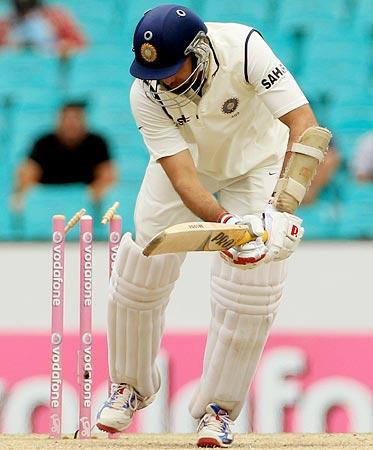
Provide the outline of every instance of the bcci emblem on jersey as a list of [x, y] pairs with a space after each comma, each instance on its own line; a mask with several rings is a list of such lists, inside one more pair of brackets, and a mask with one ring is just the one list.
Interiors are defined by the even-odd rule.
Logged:
[[237, 109], [239, 102], [238, 98], [234, 97], [225, 101], [221, 109], [225, 114], [230, 114], [234, 112]]
[[151, 63], [155, 61], [157, 58], [157, 51], [156, 49], [152, 44], [148, 43], [143, 43], [140, 50], [142, 58], [147, 62]]

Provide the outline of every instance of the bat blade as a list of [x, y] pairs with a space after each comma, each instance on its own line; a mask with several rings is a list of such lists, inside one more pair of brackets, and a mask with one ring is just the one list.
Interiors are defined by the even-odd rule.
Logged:
[[230, 225], [211, 222], [187, 222], [172, 226], [159, 233], [148, 243], [143, 252], [144, 256], [149, 256], [170, 253], [197, 251], [221, 251], [253, 240], [257, 237], [250, 234], [246, 225]]

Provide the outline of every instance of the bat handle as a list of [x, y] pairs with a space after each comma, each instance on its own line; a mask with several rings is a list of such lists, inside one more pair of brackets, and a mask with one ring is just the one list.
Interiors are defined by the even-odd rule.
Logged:
[[[236, 243], [236, 246], [242, 245], [248, 242], [255, 240], [258, 237], [254, 235], [253, 235], [248, 231], [246, 231], [242, 239]], [[268, 232], [265, 230], [263, 235], [262, 238], [265, 243], [268, 239]]]

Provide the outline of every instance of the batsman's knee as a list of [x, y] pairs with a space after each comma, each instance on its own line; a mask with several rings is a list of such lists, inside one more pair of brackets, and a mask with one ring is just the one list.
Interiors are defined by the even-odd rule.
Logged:
[[240, 314], [253, 315], [269, 315], [274, 313], [277, 309], [281, 299], [284, 282], [286, 274], [286, 262], [272, 262], [261, 265], [250, 271], [244, 271], [229, 265], [219, 257], [215, 257], [212, 269], [211, 278], [211, 286], [213, 294], [212, 301], [227, 309], [232, 310]]
[[183, 258], [176, 254], [171, 254], [155, 256], [149, 258], [142, 255], [142, 248], [133, 241], [130, 233], [126, 233], [122, 238], [114, 265], [110, 282], [110, 289], [111, 297], [126, 298], [129, 303], [144, 302], [150, 302], [160, 298], [167, 297], [179, 275]]

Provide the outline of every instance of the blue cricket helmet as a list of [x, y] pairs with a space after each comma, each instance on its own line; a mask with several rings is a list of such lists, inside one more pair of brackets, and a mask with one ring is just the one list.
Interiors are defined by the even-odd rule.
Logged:
[[182, 66], [191, 51], [187, 50], [190, 45], [199, 33], [207, 34], [207, 28], [204, 22], [190, 9], [180, 5], [168, 4], [156, 7], [146, 12], [137, 25], [134, 33], [133, 44], [133, 50], [135, 54], [135, 58], [130, 67], [130, 73], [135, 77], [144, 80], [159, 80], [167, 78], [175, 74]]

